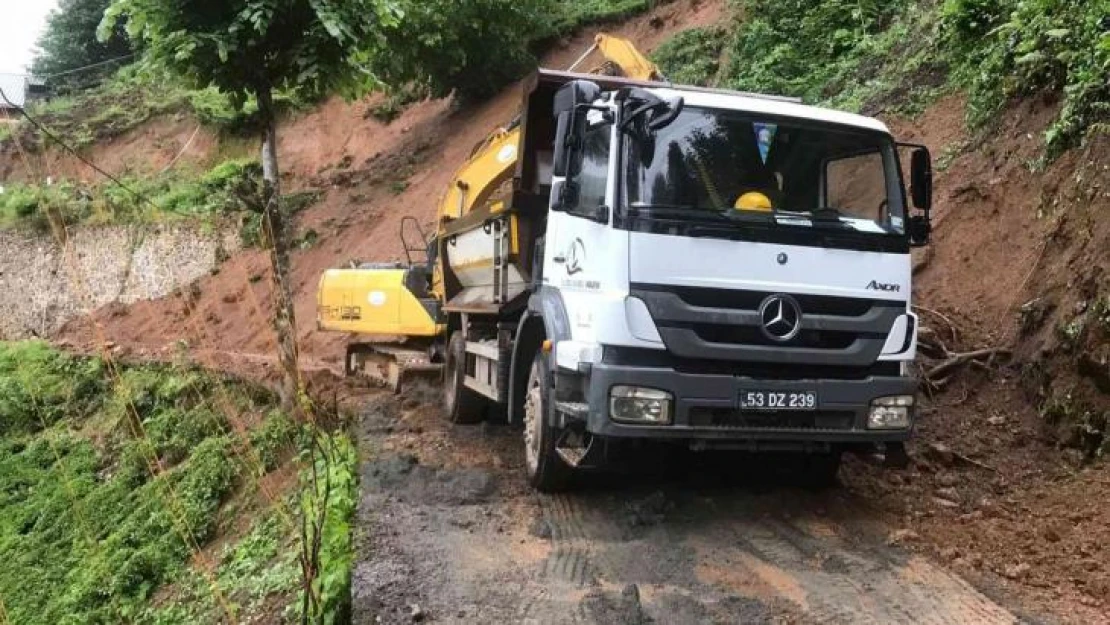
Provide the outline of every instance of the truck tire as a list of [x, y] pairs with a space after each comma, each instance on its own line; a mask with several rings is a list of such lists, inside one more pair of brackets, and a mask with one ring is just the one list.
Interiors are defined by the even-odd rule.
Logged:
[[461, 424], [473, 424], [481, 422], [485, 416], [488, 403], [484, 397], [475, 391], [465, 386], [465, 339], [461, 331], [455, 331], [449, 340], [444, 371], [443, 397], [444, 409], [452, 423]]
[[537, 351], [530, 369], [524, 399], [524, 424], [525, 466], [529, 482], [532, 487], [542, 492], [558, 492], [566, 489], [569, 484], [573, 469], [563, 461], [556, 449], [559, 432], [550, 422], [549, 416], [551, 407], [552, 388], [548, 360], [542, 351]]

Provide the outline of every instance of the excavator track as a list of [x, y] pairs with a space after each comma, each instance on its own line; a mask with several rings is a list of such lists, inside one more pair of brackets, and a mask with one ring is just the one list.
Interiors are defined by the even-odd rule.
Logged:
[[400, 393], [406, 382], [420, 378], [436, 380], [442, 377], [443, 364], [432, 361], [426, 351], [393, 344], [361, 343], [348, 344], [345, 362], [345, 372], [347, 376], [361, 376], [381, 385], [395, 393]]

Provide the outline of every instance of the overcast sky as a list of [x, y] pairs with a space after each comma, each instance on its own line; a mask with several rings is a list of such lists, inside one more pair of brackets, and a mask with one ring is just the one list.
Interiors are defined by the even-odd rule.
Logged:
[[4, 10], [0, 13], [0, 73], [23, 73], [31, 61], [33, 48], [44, 26], [46, 17], [50, 10], [56, 6], [58, 0], [0, 0]]

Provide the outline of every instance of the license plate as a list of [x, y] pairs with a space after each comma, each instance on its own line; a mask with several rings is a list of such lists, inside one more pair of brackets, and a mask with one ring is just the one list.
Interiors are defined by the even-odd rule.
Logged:
[[739, 404], [741, 410], [815, 410], [817, 406], [817, 394], [813, 391], [791, 391], [787, 392], [769, 391], [741, 391]]

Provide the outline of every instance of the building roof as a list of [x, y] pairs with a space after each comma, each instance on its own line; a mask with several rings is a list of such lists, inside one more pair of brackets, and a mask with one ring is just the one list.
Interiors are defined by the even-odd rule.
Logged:
[[[12, 74], [0, 73], [0, 87], [7, 99], [18, 108], [22, 108], [25, 103], [28, 80], [28, 76], [21, 74]], [[0, 109], [6, 109], [12, 107], [0, 97]]]

